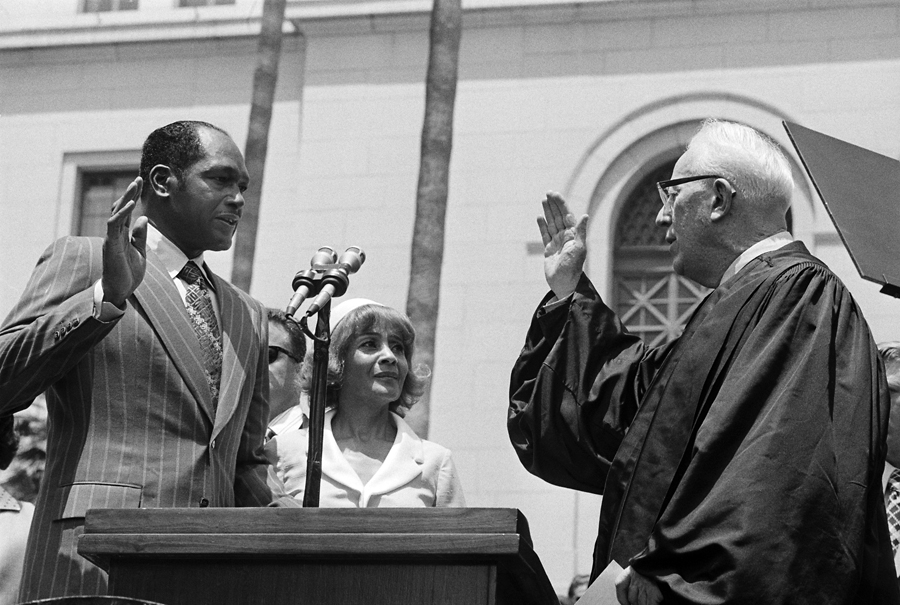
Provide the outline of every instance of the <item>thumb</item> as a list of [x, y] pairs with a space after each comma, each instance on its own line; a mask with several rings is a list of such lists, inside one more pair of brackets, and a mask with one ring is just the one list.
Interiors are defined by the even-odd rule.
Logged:
[[588, 219], [588, 215], [584, 213], [579, 219], [575, 226], [576, 232], [576, 239], [583, 243], [586, 241], [586, 232]]

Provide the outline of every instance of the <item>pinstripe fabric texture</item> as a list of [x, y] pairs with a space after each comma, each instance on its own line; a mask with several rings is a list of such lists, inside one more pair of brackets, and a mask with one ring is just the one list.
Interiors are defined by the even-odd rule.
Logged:
[[59, 239], [41, 258], [21, 299], [0, 328], [0, 413], [10, 413], [27, 407], [36, 395], [46, 390], [49, 421], [47, 464], [36, 507], [20, 598], [26, 600], [64, 595], [105, 593], [106, 579], [101, 571], [76, 554], [76, 543], [88, 508], [148, 507], [255, 506], [271, 504], [262, 445], [267, 418], [267, 319], [262, 305], [209, 272], [219, 300], [223, 352], [219, 402], [215, 412], [201, 354], [185, 307], [168, 273], [150, 250], [145, 278], [128, 303], [124, 316], [106, 325], [93, 318], [93, 284], [100, 278], [102, 239], [70, 238]]

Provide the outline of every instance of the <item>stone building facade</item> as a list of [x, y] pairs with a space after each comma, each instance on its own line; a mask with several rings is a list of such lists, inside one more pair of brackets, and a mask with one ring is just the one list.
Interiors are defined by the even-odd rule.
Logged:
[[[519, 507], [530, 520], [536, 549], [557, 589], [563, 593], [574, 573], [588, 571], [600, 499], [547, 485], [520, 468], [505, 432], [508, 375], [535, 306], [545, 292], [540, 241], [535, 221], [544, 191], [561, 190], [577, 210], [590, 212], [588, 273], [601, 290], [651, 338], [666, 338], [701, 293], [670, 275], [652, 220], [658, 201], [653, 183], [666, 173], [704, 116], [747, 122], [778, 140], [792, 156], [798, 187], [791, 211], [792, 231], [843, 278], [861, 304], [878, 340], [900, 339], [900, 304], [859, 277], [780, 126], [785, 118], [894, 158], [900, 157], [900, 4], [887, 0], [465, 0], [430, 438], [454, 450], [470, 506]], [[18, 297], [39, 254], [55, 237], [98, 231], [120, 184], [135, 175], [142, 140], [153, 128], [178, 119], [202, 119], [224, 127], [242, 147], [246, 134], [261, 0], [0, 0], [0, 301], [0, 314], [5, 315]], [[430, 3], [423, 0], [290, 0], [262, 201], [252, 294], [272, 307], [287, 304], [292, 277], [321, 245], [363, 247], [369, 259], [351, 283], [350, 294], [405, 308], [422, 121]], [[214, 253], [209, 262], [221, 275], [230, 275], [231, 253]]]

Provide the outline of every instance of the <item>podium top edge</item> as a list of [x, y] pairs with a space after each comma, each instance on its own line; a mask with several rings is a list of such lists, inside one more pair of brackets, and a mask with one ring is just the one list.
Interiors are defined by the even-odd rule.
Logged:
[[225, 533], [232, 534], [255, 533], [472, 533], [528, 533], [527, 522], [519, 510], [512, 508], [397, 508], [365, 509], [268, 507], [259, 508], [90, 509], [86, 515], [85, 534], [130, 533], [177, 534], [190, 533]]

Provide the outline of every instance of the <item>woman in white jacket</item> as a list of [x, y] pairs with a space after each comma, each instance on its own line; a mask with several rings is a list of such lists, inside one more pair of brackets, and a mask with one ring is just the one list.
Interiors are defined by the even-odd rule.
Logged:
[[[465, 507], [461, 485], [449, 450], [417, 436], [402, 417], [423, 393], [429, 370], [421, 366], [411, 371], [415, 333], [408, 318], [396, 310], [365, 299], [349, 299], [332, 310], [332, 329], [325, 403], [329, 408], [325, 416], [320, 507]], [[266, 451], [276, 473], [291, 495], [302, 501], [306, 477], [308, 433], [305, 428], [278, 435], [266, 444]], [[308, 386], [312, 367], [309, 354], [304, 373]]]

